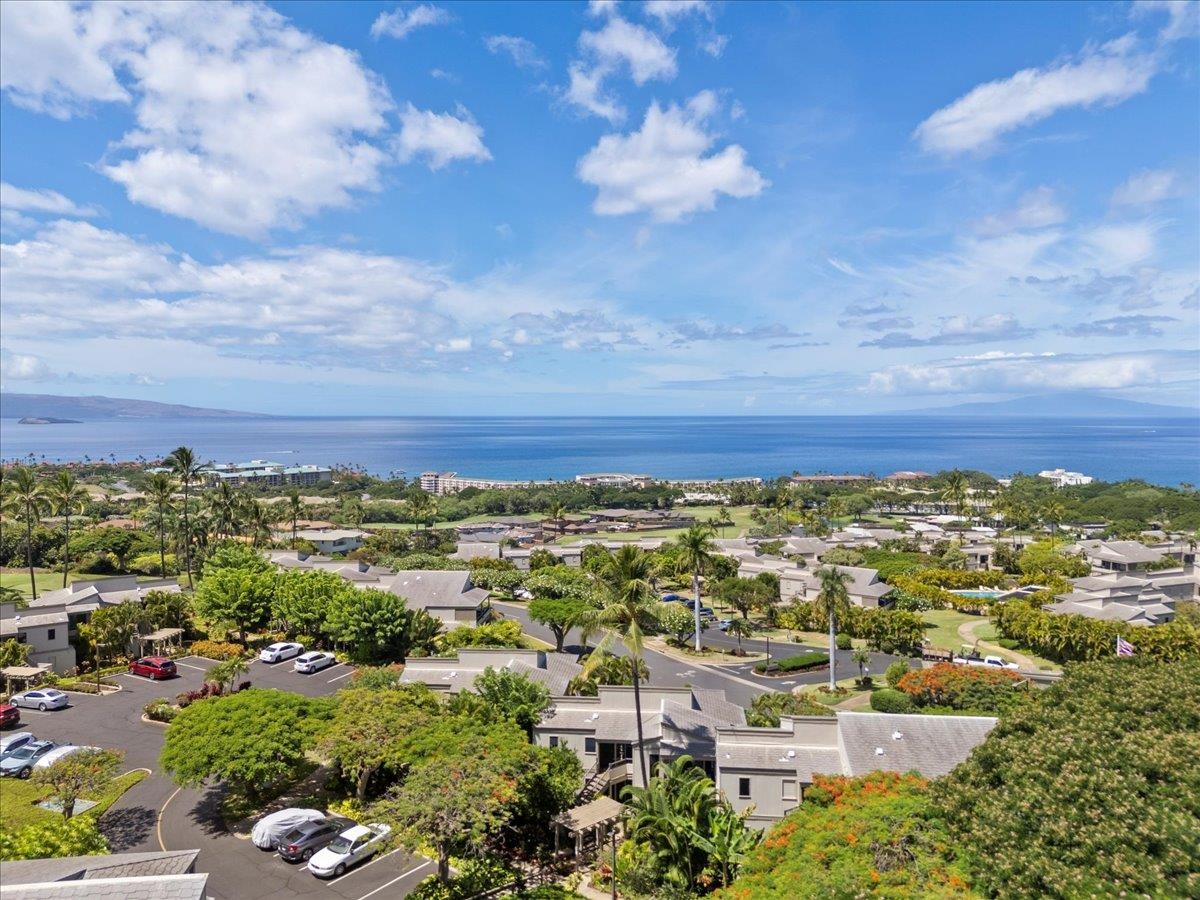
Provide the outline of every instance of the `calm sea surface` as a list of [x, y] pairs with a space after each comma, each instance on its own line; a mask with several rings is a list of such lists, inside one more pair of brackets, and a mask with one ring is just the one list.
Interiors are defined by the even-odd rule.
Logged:
[[1061, 466], [1107, 480], [1135, 477], [1162, 484], [1200, 483], [1200, 419], [1089, 420], [1085, 419], [980, 419], [876, 416], [870, 417], [476, 418], [289, 418], [249, 420], [100, 421], [74, 425], [19, 425], [13, 419], [0, 420], [0, 457], [57, 460], [159, 458], [181, 444], [193, 447], [201, 458], [222, 461], [269, 459], [289, 464], [356, 464], [379, 476], [403, 470], [409, 477], [426, 469], [453, 470], [468, 476], [523, 479], [566, 478], [589, 471], [643, 472], [660, 477], [774, 476], [793, 472], [855, 472], [883, 474], [902, 469], [976, 468], [1000, 476]]

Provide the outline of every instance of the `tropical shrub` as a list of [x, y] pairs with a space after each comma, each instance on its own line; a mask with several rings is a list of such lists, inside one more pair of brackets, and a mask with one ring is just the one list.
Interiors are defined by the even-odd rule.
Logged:
[[873, 692], [870, 696], [870, 705], [873, 710], [884, 713], [907, 714], [916, 712], [916, 706], [911, 697], [902, 691], [890, 688], [885, 688]]
[[844, 632], [836, 635], [835, 641], [836, 649], [841, 650], [850, 650], [852, 647], [852, 639], [850, 635]]
[[245, 654], [245, 648], [235, 643], [201, 640], [193, 643], [189, 649], [193, 655], [220, 661], [225, 661], [241, 657]]
[[1200, 835], [1200, 660], [1195, 657], [1166, 664], [1143, 657], [1110, 659], [1068, 667], [1064, 678], [1032, 703], [1006, 716], [968, 760], [934, 788], [932, 799], [963, 847], [970, 851], [977, 884], [988, 894], [1004, 898], [1120, 896], [1200, 897], [1200, 868], [1196, 864]]
[[155, 698], [147, 703], [144, 707], [144, 712], [147, 717], [154, 721], [169, 723], [174, 719], [178, 712], [178, 708], [171, 703], [167, 698]]
[[915, 775], [875, 772], [860, 778], [814, 776], [814, 785], [805, 791], [804, 802], [767, 833], [761, 845], [743, 864], [738, 878], [729, 888], [716, 892], [716, 900], [814, 900], [835, 897], [972, 897], [966, 861], [954, 845], [952, 832], [932, 814], [927, 781]]
[[[781, 672], [803, 671], [828, 665], [829, 659], [829, 654], [815, 651], [771, 661], [773, 667]], [[767, 671], [767, 662], [763, 661], [755, 665], [755, 671], [761, 673]]]
[[747, 724], [760, 727], [779, 727], [781, 715], [798, 716], [817, 716], [830, 717], [836, 715], [831, 708], [803, 694], [788, 692], [770, 692], [758, 696], [753, 699], [751, 707], [746, 713]]
[[1027, 694], [1017, 690], [1016, 686], [1022, 679], [1016, 672], [1003, 669], [967, 666], [953, 663], [938, 663], [931, 667], [910, 671], [899, 679], [896, 687], [918, 706], [948, 707], [952, 709], [994, 712], [1005, 710], [1027, 698]]
[[450, 655], [462, 647], [515, 647], [520, 646], [522, 631], [520, 623], [514, 620], [500, 620], [475, 627], [459, 626], [436, 639], [440, 654]]
[[1052, 613], [1040, 608], [1041, 595], [1036, 594], [1022, 600], [1011, 600], [997, 606], [995, 616], [997, 630], [1002, 637], [1014, 640], [1041, 656], [1060, 661], [1074, 661], [1098, 659], [1114, 655], [1117, 637], [1122, 637], [1133, 645], [1137, 654], [1164, 661], [1173, 661], [1200, 654], [1200, 627], [1186, 622], [1173, 622], [1147, 628], [1075, 615]]
[[910, 664], [905, 660], [898, 660], [887, 667], [885, 671], [885, 676], [889, 686], [894, 688], [902, 677], [910, 671]]
[[1023, 575], [1037, 581], [1055, 575], [1069, 578], [1086, 577], [1091, 571], [1090, 565], [1082, 555], [1070, 555], [1047, 542], [1036, 542], [1025, 547], [1017, 557], [1017, 566]]

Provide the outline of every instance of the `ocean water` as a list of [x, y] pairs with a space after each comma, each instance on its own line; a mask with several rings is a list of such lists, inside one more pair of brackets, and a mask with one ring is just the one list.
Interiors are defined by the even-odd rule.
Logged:
[[60, 461], [115, 457], [119, 460], [162, 457], [178, 445], [191, 446], [202, 459], [226, 462], [258, 458], [290, 464], [355, 464], [378, 476], [401, 471], [409, 477], [429, 469], [452, 470], [468, 476], [521, 479], [568, 479], [583, 472], [637, 472], [665, 478], [760, 476], [817, 472], [886, 474], [901, 469], [933, 471], [956, 467], [980, 469], [997, 476], [1061, 467], [1109, 480], [1138, 477], [1159, 484], [1200, 483], [1200, 419], [993, 419], [865, 416], [859, 417], [401, 418], [305, 418], [194, 420], [119, 420], [57, 425], [19, 425], [13, 419], [0, 420], [0, 458]]

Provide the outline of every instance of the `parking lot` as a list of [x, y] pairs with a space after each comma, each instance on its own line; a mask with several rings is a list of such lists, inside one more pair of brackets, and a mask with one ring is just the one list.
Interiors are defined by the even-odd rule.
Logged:
[[[214, 661], [195, 657], [176, 659], [179, 676], [162, 682], [125, 674], [114, 677], [123, 690], [104, 696], [70, 693], [70, 707], [56, 711], [21, 710], [21, 731], [31, 731], [42, 739], [121, 750], [126, 754], [122, 772], [140, 767], [152, 770], [152, 774], [125, 794], [105, 815], [100, 825], [113, 851], [200, 849], [197, 870], [210, 873], [207, 895], [218, 900], [323, 896], [362, 900], [373, 897], [400, 897], [435, 870], [431, 862], [399, 850], [373, 859], [329, 882], [317, 880], [301, 865], [291, 865], [270, 852], [260, 851], [250, 841], [227, 833], [217, 813], [220, 793], [212, 789], [180, 789], [157, 769], [165, 727], [141, 721], [143, 707], [151, 700], [199, 688]], [[255, 660], [245, 677], [256, 687], [288, 690], [314, 697], [328, 695], [347, 685], [354, 668], [340, 664], [307, 676], [292, 672], [292, 660], [270, 665]]]

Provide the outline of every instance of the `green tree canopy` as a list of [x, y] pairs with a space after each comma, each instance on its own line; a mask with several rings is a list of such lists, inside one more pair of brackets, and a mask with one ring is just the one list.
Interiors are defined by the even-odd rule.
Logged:
[[713, 590], [714, 598], [733, 607], [745, 618], [753, 610], [766, 608], [775, 598], [775, 593], [767, 583], [757, 578], [732, 577], [717, 582]]
[[0, 860], [55, 858], [104, 854], [110, 849], [99, 831], [94, 816], [81, 816], [69, 820], [57, 819], [35, 823], [14, 830], [0, 829]]
[[224, 569], [234, 569], [260, 573], [272, 573], [273, 569], [269, 561], [255, 549], [239, 541], [226, 541], [218, 544], [210, 550], [205, 560], [202, 572], [204, 577]]
[[334, 597], [344, 592], [348, 586], [344, 580], [332, 572], [293, 570], [277, 575], [271, 609], [271, 617], [288, 635], [321, 636], [326, 616]]
[[83, 795], [99, 791], [112, 780], [123, 757], [123, 753], [110, 750], [82, 749], [67, 755], [47, 767], [34, 770], [32, 777], [33, 783], [48, 789], [50, 798], [59, 804], [64, 819], [71, 819], [76, 801]]
[[489, 666], [475, 680], [473, 693], [463, 692], [453, 698], [450, 705], [451, 709], [455, 709], [455, 701], [461, 702], [466, 701], [478, 715], [487, 720], [508, 720], [518, 725], [529, 735], [551, 704], [549, 691], [545, 686], [532, 681], [524, 674], [504, 669], [495, 669]]
[[377, 589], [360, 590], [351, 586], [345, 586], [331, 598], [326, 615], [325, 627], [332, 639], [347, 645], [356, 660], [374, 663], [403, 660], [408, 649], [408, 636], [411, 614], [407, 609], [405, 600], [389, 592]]
[[1196, 864], [1200, 835], [1200, 656], [1166, 664], [1139, 657], [1074, 665], [1038, 702], [1008, 715], [968, 760], [935, 788], [934, 798], [964, 847], [972, 849], [978, 883], [987, 893], [1002, 897], [1063, 896], [1195, 896], [1200, 893], [1200, 869]]
[[548, 627], [554, 635], [556, 652], [562, 652], [567, 633], [595, 609], [582, 599], [564, 597], [559, 599], [551, 598], [538, 598], [530, 602], [528, 610], [531, 619]]
[[194, 594], [194, 605], [198, 615], [212, 622], [235, 624], [244, 645], [248, 629], [265, 627], [270, 615], [275, 578], [271, 572], [257, 567], [223, 566], [212, 568], [206, 563], [203, 576]]
[[422, 684], [404, 684], [381, 690], [356, 687], [339, 691], [336, 698], [337, 704], [329, 729], [317, 745], [318, 752], [330, 759], [355, 786], [356, 798], [365, 801], [372, 778], [385, 769], [397, 770], [405, 763], [398, 738], [427, 723], [441, 708], [438, 698]]
[[290, 775], [312, 745], [333, 711], [332, 700], [313, 700], [287, 691], [250, 689], [226, 696], [194, 702], [179, 712], [168, 729], [160, 759], [161, 767], [182, 786], [195, 786], [211, 779], [225, 782], [254, 798]]

